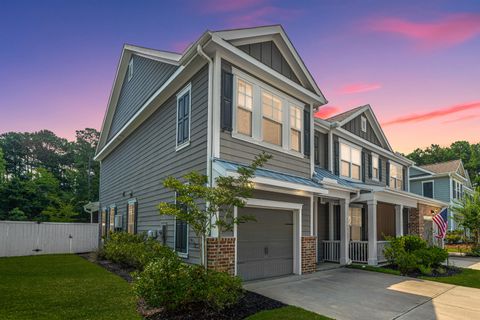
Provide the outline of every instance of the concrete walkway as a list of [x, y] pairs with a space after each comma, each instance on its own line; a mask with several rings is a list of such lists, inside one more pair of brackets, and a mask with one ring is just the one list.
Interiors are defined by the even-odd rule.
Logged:
[[480, 289], [462, 287], [410, 278], [352, 269], [341, 268], [325, 271], [303, 276], [295, 276], [245, 283], [244, 288], [288, 304], [298, 306], [311, 311], [340, 320], [345, 319], [423, 319], [480, 319]]
[[461, 257], [456, 257], [450, 256], [448, 260], [448, 263], [455, 266], [464, 268], [468, 268], [478, 270], [480, 270], [480, 257], [467, 257], [469, 256]]

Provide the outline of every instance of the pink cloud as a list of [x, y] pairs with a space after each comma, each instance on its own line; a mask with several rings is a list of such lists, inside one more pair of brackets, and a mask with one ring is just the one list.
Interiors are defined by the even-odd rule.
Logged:
[[476, 109], [480, 109], [480, 100], [475, 102], [461, 104], [443, 108], [434, 111], [423, 113], [411, 114], [393, 119], [382, 123], [383, 126], [406, 123], [426, 121], [436, 118], [445, 116], [469, 110]]
[[351, 94], [364, 92], [376, 90], [382, 87], [381, 86], [381, 85], [377, 83], [357, 83], [355, 84], [346, 85], [340, 89], [340, 93], [345, 94]]
[[465, 42], [470, 39], [480, 35], [480, 14], [464, 13], [459, 14], [450, 14], [439, 20], [431, 22], [414, 22], [397, 18], [381, 18], [369, 23], [368, 29], [375, 31], [391, 33], [399, 35], [412, 40], [416, 42], [418, 48], [423, 49], [433, 49], [441, 47], [448, 47]]
[[234, 1], [218, 0], [209, 0], [202, 3], [202, 9], [206, 12], [232, 12], [241, 10], [245, 9], [262, 4], [268, 1], [264, 0], [238, 0]]
[[467, 121], [475, 119], [480, 118], [480, 114], [476, 114], [478, 115], [468, 115], [460, 117], [453, 119], [447, 120], [441, 123], [446, 124], [447, 124], [459, 122]]
[[341, 110], [339, 107], [335, 106], [322, 106], [324, 107], [320, 107], [318, 111], [313, 116], [321, 119], [326, 119], [340, 112]]
[[239, 14], [234, 16], [230, 18], [230, 24], [234, 27], [248, 27], [269, 24], [277, 23], [282, 20], [289, 20], [293, 19], [297, 17], [301, 14], [301, 10], [288, 9], [272, 6], [265, 6], [246, 13]]

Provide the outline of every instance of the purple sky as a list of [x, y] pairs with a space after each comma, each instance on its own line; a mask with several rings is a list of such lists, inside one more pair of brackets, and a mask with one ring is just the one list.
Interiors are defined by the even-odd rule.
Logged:
[[73, 139], [75, 130], [87, 127], [100, 128], [123, 43], [128, 43], [165, 50], [181, 51], [207, 29], [213, 30], [278, 23], [282, 24], [329, 101], [320, 114], [325, 116], [367, 103], [372, 105], [394, 149], [405, 152], [434, 143], [447, 145], [456, 140], [480, 141], [480, 1], [414, 1], [254, 1], [250, 0], [229, 2], [219, 0], [199, 1], [57, 1], [20, 1], [3, 2], [0, 6], [0, 132], [49, 129], [61, 136]]

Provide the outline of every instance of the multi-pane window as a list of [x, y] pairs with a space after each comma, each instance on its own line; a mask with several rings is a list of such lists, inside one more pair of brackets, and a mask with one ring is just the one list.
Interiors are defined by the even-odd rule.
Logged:
[[358, 180], [360, 180], [361, 176], [361, 150], [346, 144], [342, 143], [340, 145], [340, 152], [341, 174], [342, 176]]
[[350, 215], [349, 219], [350, 233], [350, 240], [355, 241], [361, 241], [362, 239], [362, 209], [358, 207], [351, 207], [349, 211]]
[[403, 189], [403, 168], [401, 165], [394, 163], [390, 162], [390, 187], [394, 189], [401, 190]]
[[430, 182], [423, 182], [422, 185], [423, 191], [423, 195], [424, 197], [433, 198], [434, 194], [433, 193], [433, 181], [428, 181]]
[[372, 179], [375, 180], [379, 180], [379, 159], [378, 155], [372, 155]]
[[262, 121], [262, 131], [263, 141], [273, 144], [281, 146], [282, 144], [282, 118], [283, 114], [282, 109], [282, 102], [279, 98], [272, 94], [266, 91], [262, 91], [262, 112], [263, 116]]
[[135, 234], [136, 232], [137, 211], [137, 205], [136, 200], [130, 200], [127, 205], [127, 232], [131, 234]]
[[103, 208], [101, 214], [101, 234], [103, 238], [106, 234], [107, 228], [107, 209], [105, 208]]
[[[175, 251], [181, 256], [186, 257], [188, 253], [188, 224], [184, 221], [177, 218], [175, 221]], [[184, 212], [188, 210], [186, 206], [182, 202], [176, 202], [177, 207]], [[177, 200], [177, 195], [174, 196]]]
[[109, 209], [109, 229], [112, 233], [115, 229], [115, 214], [116, 208], [115, 206], [111, 206]]
[[302, 111], [299, 107], [295, 106], [290, 106], [290, 149], [299, 152], [301, 151], [301, 138], [302, 118]]
[[128, 66], [127, 77], [128, 81], [130, 81], [133, 76], [133, 61], [134, 63], [133, 57], [132, 57], [129, 62]]
[[237, 131], [242, 134], [249, 136], [252, 136], [252, 119], [253, 97], [253, 89], [252, 85], [242, 79], [238, 79], [237, 84]]
[[185, 88], [177, 97], [177, 148], [188, 145], [190, 138], [190, 119], [191, 115], [190, 98], [190, 87]]
[[463, 196], [463, 185], [459, 182], [455, 180], [452, 180], [453, 193], [452, 191], [453, 197], [455, 199], [461, 199]]

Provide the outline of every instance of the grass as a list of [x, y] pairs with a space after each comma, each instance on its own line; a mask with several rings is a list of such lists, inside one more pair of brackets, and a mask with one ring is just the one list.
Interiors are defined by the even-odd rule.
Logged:
[[272, 310], [262, 311], [258, 313], [247, 318], [246, 320], [271, 320], [275, 319], [290, 320], [332, 320], [332, 319], [297, 307], [289, 306], [284, 307]]
[[469, 269], [467, 268], [462, 268], [462, 272], [458, 274], [446, 277], [432, 277], [422, 276], [421, 279], [445, 283], [455, 285], [476, 288], [480, 288], [480, 270]]
[[398, 270], [388, 269], [390, 268], [377, 267], [368, 265], [352, 264], [348, 266], [348, 268], [364, 270], [369, 271], [379, 272], [382, 273], [396, 275], [400, 275], [400, 273]]
[[136, 310], [136, 301], [128, 283], [119, 277], [84, 259], [75, 255], [42, 255], [40, 256], [0, 258], [0, 319], [6, 320], [19, 319], [50, 319], [141, 319]]

